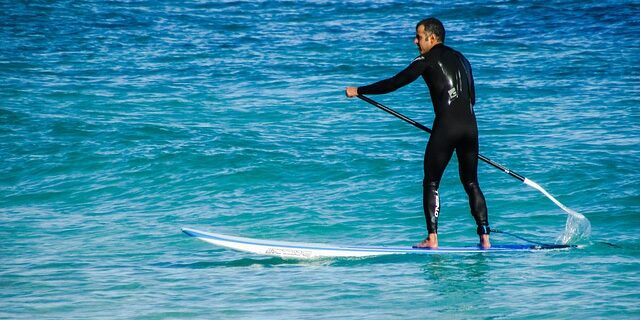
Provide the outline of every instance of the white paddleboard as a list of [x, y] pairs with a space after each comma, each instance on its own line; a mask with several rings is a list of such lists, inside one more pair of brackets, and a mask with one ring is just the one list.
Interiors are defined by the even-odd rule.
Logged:
[[218, 246], [244, 252], [286, 258], [309, 259], [345, 257], [363, 257], [400, 254], [436, 254], [459, 253], [500, 252], [531, 251], [567, 249], [574, 247], [567, 245], [540, 245], [516, 244], [494, 245], [489, 249], [483, 249], [478, 246], [472, 247], [440, 247], [435, 249], [394, 246], [359, 246], [335, 245], [312, 243], [278, 241], [248, 238], [201, 231], [189, 228], [182, 228], [182, 231], [188, 235]]

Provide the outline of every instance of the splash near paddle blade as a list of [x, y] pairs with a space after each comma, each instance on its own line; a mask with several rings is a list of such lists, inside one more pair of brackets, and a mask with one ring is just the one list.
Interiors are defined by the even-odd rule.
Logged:
[[565, 228], [564, 232], [557, 238], [556, 243], [567, 244], [573, 244], [584, 241], [588, 240], [590, 236], [591, 232], [591, 225], [589, 220], [583, 215], [572, 210], [573, 214], [569, 214], [566, 221]]
[[573, 244], [581, 241], [585, 241], [589, 238], [591, 231], [591, 225], [588, 219], [583, 215], [567, 207], [560, 202], [537, 183], [525, 177], [524, 183], [533, 188], [538, 190], [568, 214], [564, 232], [557, 238], [557, 243], [565, 244]]

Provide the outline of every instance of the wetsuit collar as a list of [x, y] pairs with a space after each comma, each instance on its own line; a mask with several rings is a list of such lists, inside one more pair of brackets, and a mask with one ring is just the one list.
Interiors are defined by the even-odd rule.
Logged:
[[435, 49], [445, 46], [444, 45], [441, 41], [440, 43], [438, 43], [432, 47], [431, 48], [428, 52], [421, 54], [421, 56], [425, 57], [431, 53]]
[[438, 43], [431, 48], [432, 51], [434, 48], [438, 48], [439, 47], [444, 46], [444, 43], [440, 42], [441, 43]]

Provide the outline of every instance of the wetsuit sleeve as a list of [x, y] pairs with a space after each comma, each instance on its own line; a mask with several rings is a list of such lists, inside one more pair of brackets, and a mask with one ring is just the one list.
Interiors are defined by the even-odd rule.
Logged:
[[366, 86], [358, 87], [357, 94], [385, 94], [396, 90], [414, 81], [422, 74], [426, 67], [426, 62], [424, 57], [420, 56], [413, 61], [410, 65], [391, 78], [386, 79]]

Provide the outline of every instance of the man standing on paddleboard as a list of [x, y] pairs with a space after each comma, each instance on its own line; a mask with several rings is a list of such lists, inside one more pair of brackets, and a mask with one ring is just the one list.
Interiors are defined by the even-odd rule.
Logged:
[[459, 52], [445, 45], [445, 30], [442, 22], [435, 18], [421, 20], [416, 26], [416, 34], [414, 42], [418, 47], [420, 54], [410, 65], [393, 77], [362, 87], [346, 87], [346, 95], [351, 98], [361, 94], [383, 94], [391, 92], [412, 82], [421, 76], [428, 86], [435, 113], [432, 133], [427, 144], [424, 160], [423, 204], [427, 227], [428, 237], [416, 245], [419, 247], [438, 248], [437, 227], [440, 205], [438, 189], [444, 171], [455, 150], [458, 159], [460, 179], [469, 198], [471, 212], [477, 225], [477, 233], [480, 238], [480, 245], [484, 248], [490, 248], [488, 216], [486, 202], [477, 180], [478, 146], [478, 130], [473, 107], [475, 103], [475, 92], [471, 66], [465, 57]]

